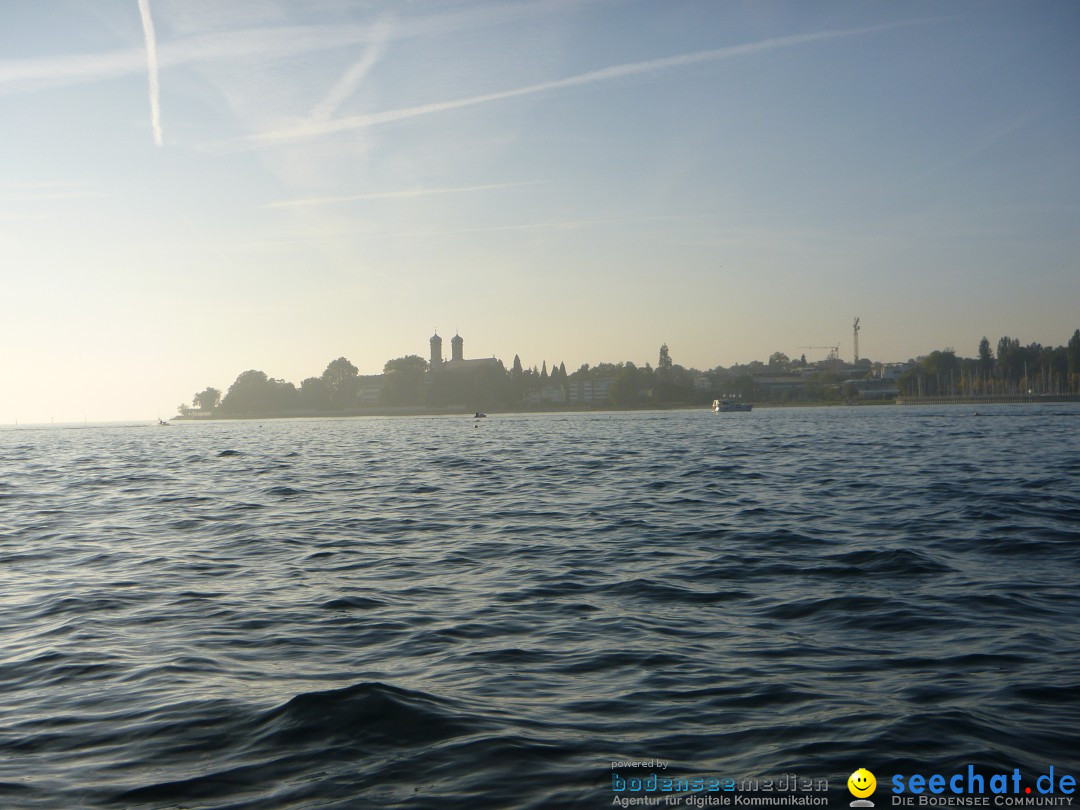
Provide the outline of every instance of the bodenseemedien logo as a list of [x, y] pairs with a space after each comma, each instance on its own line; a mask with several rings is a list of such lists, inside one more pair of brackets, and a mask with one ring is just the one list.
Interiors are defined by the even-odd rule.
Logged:
[[867, 800], [875, 791], [877, 784], [875, 776], [868, 769], [860, 768], [850, 775], [847, 783], [850, 793], [855, 797], [855, 801], [850, 802], [850, 807], [874, 807], [874, 803]]

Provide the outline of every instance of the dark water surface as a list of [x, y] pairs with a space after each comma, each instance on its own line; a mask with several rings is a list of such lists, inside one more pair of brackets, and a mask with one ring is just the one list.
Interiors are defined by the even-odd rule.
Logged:
[[847, 806], [846, 776], [862, 765], [879, 775], [878, 808], [888, 806], [888, 775], [958, 771], [1080, 772], [1080, 408], [1065, 405], [962, 408], [788, 409], [717, 415], [705, 412], [519, 416], [280, 421], [0, 431], [0, 808], [611, 807], [613, 760], [669, 760], [668, 775], [827, 777], [833, 806]]

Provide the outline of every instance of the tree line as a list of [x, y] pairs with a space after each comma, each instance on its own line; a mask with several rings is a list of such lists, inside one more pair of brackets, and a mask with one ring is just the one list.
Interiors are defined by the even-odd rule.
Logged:
[[1080, 394], [1080, 329], [1076, 329], [1066, 345], [1051, 347], [1034, 342], [1024, 346], [1019, 339], [1003, 336], [997, 342], [995, 350], [984, 335], [973, 358], [959, 358], [951, 347], [932, 352], [921, 359], [899, 378], [898, 387], [903, 396], [969, 396], [1035, 394]]
[[[261, 370], [242, 371], [224, 395], [219, 389], [210, 387], [193, 395], [192, 408], [182, 404], [178, 409], [182, 415], [218, 413], [231, 416], [300, 412], [329, 412], [353, 410], [359, 406], [361, 389], [363, 381], [357, 367], [343, 356], [329, 362], [321, 375], [305, 378], [299, 386], [282, 379], [271, 378]], [[428, 362], [415, 354], [388, 361], [385, 365], [379, 401], [391, 405], [413, 404], [419, 398]]]
[[687, 403], [701, 401], [704, 397], [693, 382], [702, 372], [673, 364], [666, 344], [661, 347], [655, 369], [648, 363], [639, 368], [633, 362], [586, 364], [569, 374], [564, 363], [525, 368], [516, 354], [510, 370], [500, 362], [462, 372], [451, 371], [429, 374], [429, 362], [414, 354], [386, 361], [381, 379], [360, 376], [357, 367], [343, 356], [329, 362], [321, 375], [304, 379], [299, 386], [256, 369], [241, 372], [225, 393], [211, 386], [195, 394], [190, 405], [182, 404], [178, 409], [181, 415], [255, 416], [272, 414], [354, 412], [369, 407], [419, 407], [512, 408], [522, 405], [532, 393], [562, 389], [564, 402], [572, 385], [589, 381], [608, 381], [610, 402], [622, 408], [651, 403]]

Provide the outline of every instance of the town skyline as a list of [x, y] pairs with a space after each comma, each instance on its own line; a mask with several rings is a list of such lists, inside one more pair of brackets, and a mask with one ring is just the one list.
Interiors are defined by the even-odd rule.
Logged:
[[605, 0], [385, 4], [112, 0], [89, 4], [49, 0], [2, 11], [0, 85], [1, 146], [16, 159], [0, 181], [0, 262], [5, 280], [4, 371], [0, 378], [0, 423], [143, 419], [165, 414], [209, 382], [224, 386], [245, 368], [299, 381], [324, 359], [347, 355], [364, 374], [378, 373], [387, 358], [425, 353], [424, 336], [462, 329], [469, 357], [522, 358], [523, 363], [653, 362], [662, 342], [681, 365], [699, 370], [765, 359], [775, 351], [819, 360], [832, 345], [851, 358], [851, 319], [861, 317], [860, 355], [898, 363], [950, 345], [967, 357], [985, 334], [1057, 346], [1073, 331], [1080, 287], [1080, 101], [1072, 85], [1080, 70], [1080, 9], [1071, 3], [929, 2], [892, 6], [778, 3], [769, 6]]
[[[412, 353], [387, 360], [380, 374], [364, 374], [344, 355], [329, 362], [322, 373], [305, 377], [298, 383], [255, 369], [244, 370], [228, 388], [209, 385], [176, 407], [181, 418], [293, 417], [298, 416], [460, 412], [464, 407], [472, 410], [573, 409], [698, 406], [715, 397], [775, 404], [914, 401], [912, 397], [1008, 399], [1065, 397], [1074, 402], [1080, 394], [1080, 329], [1075, 329], [1065, 343], [1045, 345], [1002, 335], [993, 343], [984, 335], [972, 357], [945, 347], [905, 362], [883, 363], [861, 355], [846, 363], [838, 352], [839, 346], [802, 348], [829, 348], [827, 359], [812, 361], [803, 354], [792, 357], [778, 350], [765, 359], [728, 367], [688, 368], [675, 362], [666, 343], [659, 347], [655, 364], [626, 361], [585, 364], [568, 371], [565, 362], [527, 366], [516, 353], [511, 364], [497, 358], [466, 358], [463, 339], [458, 332], [451, 340], [451, 356], [444, 355], [442, 337], [436, 333], [429, 338], [429, 358]], [[860, 318], [853, 322], [853, 344], [857, 348]]]
[[[792, 347], [792, 351], [777, 348], [762, 355], [727, 364], [697, 365], [686, 361], [679, 355], [672, 352], [672, 362], [678, 367], [702, 373], [746, 367], [758, 364], [768, 367], [770, 356], [780, 353], [793, 362], [803, 358], [809, 365], [818, 365], [836, 359], [845, 364], [853, 363], [854, 338], [849, 332], [846, 342], [849, 352], [845, 355], [845, 341], [838, 341], [832, 345], [840, 351], [837, 357], [831, 357], [829, 346], [823, 344]], [[641, 368], [656, 367], [660, 348], [671, 349], [664, 341], [652, 347], [652, 355], [644, 357], [597, 357], [579, 362], [548, 354], [539, 359], [521, 358], [520, 352], [480, 354], [468, 349], [462, 349], [464, 360], [494, 358], [509, 371], [514, 359], [518, 359], [526, 370], [554, 369], [562, 365], [571, 374], [584, 365], [593, 368], [603, 365], [611, 366], [629, 363]], [[310, 358], [296, 367], [290, 366], [292, 373], [279, 373], [285, 364], [271, 360], [267, 364], [250, 363], [227, 379], [207, 382], [205, 373], [190, 390], [216, 388], [224, 395], [237, 377], [251, 370], [264, 371], [269, 378], [296, 384], [316, 373], [320, 361]], [[874, 365], [906, 365], [924, 358], [935, 352], [953, 350], [958, 358], [977, 359], [980, 341], [988, 339], [993, 348], [1001, 338], [1011, 337], [1003, 333], [994, 337], [985, 332], [970, 350], [949, 343], [901, 358], [883, 359], [869, 354], [860, 328], [860, 359]], [[175, 404], [156, 408], [154, 414], [98, 418], [78, 414], [78, 409], [61, 410], [62, 417], [26, 418], [16, 416], [9, 421], [25, 424], [131, 421], [168, 417], [177, 411]], [[396, 358], [419, 357], [428, 362], [430, 356], [430, 337], [424, 343], [428, 351], [421, 351], [420, 342], [369, 366], [357, 364], [357, 371], [361, 377], [382, 376], [385, 365]], [[1010, 336], [1024, 346], [1037, 343], [1047, 347], [1063, 346], [1069, 341], [1070, 334], [1046, 341], [1030, 340], [1023, 336]], [[368, 356], [340, 352], [336, 355], [351, 362], [357, 357]], [[184, 403], [191, 401], [191, 392], [178, 392], [177, 396]], [[465, 341], [460, 329], [455, 329], [452, 337], [445, 340], [448, 345], [455, 336]], [[444, 353], [443, 362], [452, 360], [450, 353]], [[436, 328], [431, 336], [443, 337]]]

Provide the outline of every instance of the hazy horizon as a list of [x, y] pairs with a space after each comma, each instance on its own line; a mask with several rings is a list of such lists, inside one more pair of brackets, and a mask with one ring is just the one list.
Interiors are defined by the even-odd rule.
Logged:
[[0, 177], [0, 253], [6, 304], [0, 423], [107, 421], [167, 417], [207, 385], [224, 390], [247, 368], [298, 383], [343, 355], [368, 375], [396, 356], [427, 353], [429, 335], [462, 333], [466, 357], [520, 358], [526, 366], [631, 361], [654, 364], [664, 342], [676, 364], [703, 369], [767, 359], [775, 350], [819, 360], [826, 353], [799, 347], [837, 345], [850, 360], [852, 319], [861, 317], [860, 355], [896, 362], [948, 346], [972, 357], [982, 335], [1061, 346], [1080, 324], [1080, 97], [1079, 8], [1074, 3], [734, 4], [608, 0], [391, 4], [113, 0], [91, 3], [48, 1], [0, 11], [0, 110], [8, 168]]

